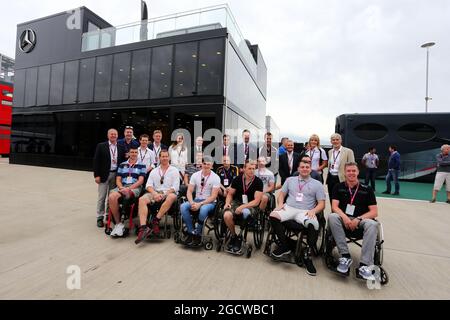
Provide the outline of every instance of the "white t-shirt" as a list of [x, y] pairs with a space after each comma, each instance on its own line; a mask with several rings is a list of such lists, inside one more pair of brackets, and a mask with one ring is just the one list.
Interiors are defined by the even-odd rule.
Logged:
[[264, 188], [264, 192], [268, 187], [270, 182], [275, 183], [275, 179], [274, 175], [271, 171], [266, 168], [262, 169], [256, 169], [255, 172], [255, 176], [259, 177], [262, 180]]
[[[312, 170], [316, 171], [320, 171], [318, 169], [320, 166], [320, 159], [321, 157], [324, 162], [324, 160], [328, 160], [328, 158], [324, 149], [316, 147], [312, 150], [308, 150], [306, 153], [306, 155], [310, 156], [312, 162], [311, 165]], [[320, 157], [320, 153], [322, 154]]]
[[153, 166], [154, 168], [154, 164], [156, 161], [156, 156], [154, 151], [148, 148], [147, 148], [143, 150], [139, 146], [138, 153], [138, 159], [137, 163], [140, 164], [144, 164], [146, 167], [147, 172], [149, 168]]
[[[213, 188], [220, 188], [221, 182], [220, 178], [217, 174], [212, 171], [209, 176], [203, 176], [203, 170], [195, 172], [191, 177], [189, 184], [195, 186], [195, 189], [196, 199], [204, 200], [211, 196]], [[201, 183], [203, 177], [204, 179], [204, 185], [202, 188]]]
[[[172, 188], [177, 193], [179, 189], [180, 181], [180, 177], [178, 169], [173, 166], [169, 166], [166, 172], [163, 171], [159, 165], [158, 167], [151, 171], [146, 186], [146, 190], [150, 186], [157, 191], [164, 192]], [[161, 184], [161, 180], [163, 177], [163, 184]]]

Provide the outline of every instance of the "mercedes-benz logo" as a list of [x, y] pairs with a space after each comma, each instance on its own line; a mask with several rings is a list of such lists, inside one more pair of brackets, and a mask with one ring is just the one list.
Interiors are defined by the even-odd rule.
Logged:
[[34, 31], [30, 29], [25, 29], [22, 33], [19, 40], [19, 47], [22, 52], [27, 53], [28, 53], [32, 51], [36, 44], [36, 35]]

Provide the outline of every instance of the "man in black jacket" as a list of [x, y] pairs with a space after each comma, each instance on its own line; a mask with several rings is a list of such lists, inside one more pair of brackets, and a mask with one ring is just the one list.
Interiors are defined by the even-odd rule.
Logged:
[[285, 181], [288, 177], [292, 176], [297, 169], [300, 162], [300, 154], [293, 151], [294, 149], [294, 143], [292, 140], [288, 140], [286, 144], [286, 153], [279, 155], [279, 172], [281, 179], [281, 184], [283, 185]]
[[100, 228], [104, 226], [103, 219], [104, 221], [105, 207], [105, 200], [108, 194], [109, 190], [115, 188], [115, 180], [117, 169], [119, 164], [125, 161], [125, 156], [126, 150], [124, 146], [117, 143], [118, 133], [116, 129], [108, 129], [108, 141], [99, 143], [96, 148], [94, 159], [94, 173], [95, 181], [98, 185], [97, 217], [97, 226]]
[[165, 145], [161, 143], [162, 137], [162, 131], [160, 130], [154, 130], [153, 135], [153, 143], [149, 144], [149, 149], [155, 152], [156, 160], [155, 167], [159, 165], [160, 164], [159, 157], [161, 150], [168, 150], [168, 147]]

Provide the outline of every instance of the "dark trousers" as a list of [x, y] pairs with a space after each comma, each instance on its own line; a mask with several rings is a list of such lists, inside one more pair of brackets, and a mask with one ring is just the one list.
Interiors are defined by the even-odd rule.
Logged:
[[370, 184], [373, 190], [375, 191], [375, 186], [376, 170], [378, 169], [374, 168], [366, 168], [365, 183], [367, 185], [368, 185], [370, 180]]
[[328, 173], [327, 178], [327, 186], [329, 195], [330, 205], [332, 202], [332, 192], [335, 185], [340, 183], [339, 178], [337, 175], [335, 176]]

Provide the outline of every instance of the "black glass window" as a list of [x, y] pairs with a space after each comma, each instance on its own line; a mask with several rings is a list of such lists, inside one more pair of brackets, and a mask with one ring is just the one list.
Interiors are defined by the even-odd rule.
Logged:
[[191, 96], [196, 94], [196, 85], [195, 87], [198, 55], [198, 42], [192, 42], [186, 43], [176, 44], [175, 51], [175, 61], [174, 84], [174, 88], [173, 93], [175, 97]]
[[65, 104], [72, 104], [77, 102], [77, 90], [78, 78], [79, 60], [67, 62], [66, 61], [65, 66], [64, 85], [63, 102]]
[[22, 107], [24, 106], [25, 84], [26, 73], [26, 69], [18, 69], [20, 70], [15, 70], [14, 83], [13, 102], [13, 106], [17, 108], [18, 107]]
[[50, 78], [50, 65], [46, 65], [48, 66], [43, 66], [39, 67], [38, 74], [37, 98], [37, 104], [38, 106], [43, 105], [48, 105], [49, 101]]
[[123, 100], [128, 99], [128, 95], [130, 78], [130, 66], [131, 52], [126, 52], [114, 55], [113, 71], [112, 90], [111, 95], [111, 100]]
[[88, 59], [84, 59], [80, 60], [79, 73], [78, 99], [79, 103], [87, 103], [93, 101], [94, 79], [95, 71], [95, 58], [90, 58]]
[[108, 101], [110, 100], [111, 84], [112, 55], [97, 57], [96, 65], [95, 86], [94, 102]]
[[217, 95], [222, 94], [223, 81], [224, 75], [223, 76], [224, 62], [224, 38], [212, 39], [200, 41], [198, 76], [198, 95]]
[[151, 99], [166, 98], [170, 97], [171, 90], [172, 74], [172, 46], [165, 46], [153, 48], [151, 70], [151, 80], [150, 97]]
[[51, 72], [50, 95], [50, 104], [53, 105], [58, 105], [62, 104], [63, 85], [64, 73], [64, 63], [61, 63], [57, 64], [53, 64], [51, 67]]
[[357, 126], [352, 130], [354, 130], [354, 134], [358, 137], [365, 140], [377, 140], [382, 138], [386, 136], [388, 131], [386, 127], [380, 124], [372, 123], [367, 123], [365, 124], [361, 124]]
[[25, 106], [35, 106], [36, 104], [37, 79], [37, 68], [28, 68], [26, 72], [26, 82], [25, 86], [26, 90], [25, 95]]
[[150, 72], [151, 49], [142, 50], [134, 51], [132, 56], [131, 73], [130, 99], [147, 99], [149, 90]]
[[402, 138], [406, 140], [413, 141], [426, 141], [431, 139], [435, 137], [436, 131], [432, 126], [422, 123], [413, 123], [402, 126], [398, 130], [398, 135]]

